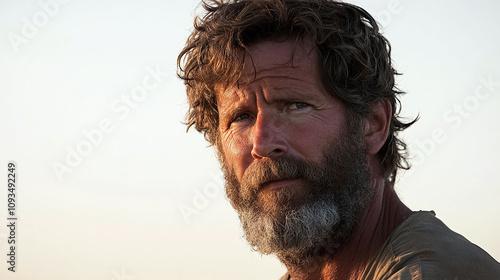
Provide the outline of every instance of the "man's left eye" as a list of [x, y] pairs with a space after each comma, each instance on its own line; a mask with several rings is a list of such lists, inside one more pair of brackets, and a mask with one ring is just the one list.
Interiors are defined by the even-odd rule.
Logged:
[[292, 109], [299, 109], [304, 108], [308, 106], [309, 106], [309, 104], [301, 102], [295, 102], [291, 104], [289, 108]]

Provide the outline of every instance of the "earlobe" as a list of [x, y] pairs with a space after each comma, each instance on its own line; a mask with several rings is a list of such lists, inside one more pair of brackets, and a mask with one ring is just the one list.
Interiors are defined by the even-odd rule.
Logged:
[[371, 115], [365, 119], [365, 129], [364, 134], [367, 151], [369, 155], [373, 155], [377, 154], [382, 147], [386, 141], [390, 129], [390, 125], [392, 113], [392, 107], [389, 100], [377, 100], [372, 106], [371, 111]]

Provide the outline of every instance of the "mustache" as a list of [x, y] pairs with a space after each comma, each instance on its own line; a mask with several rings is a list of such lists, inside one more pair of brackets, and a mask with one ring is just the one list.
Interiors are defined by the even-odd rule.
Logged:
[[[310, 174], [314, 174], [313, 170], [319, 170], [315, 165], [305, 160], [292, 156], [286, 155], [275, 158], [268, 158], [252, 163], [245, 172], [241, 181], [243, 189], [249, 190], [253, 192], [257, 192], [267, 184], [273, 181], [289, 179], [297, 179], [302, 178], [308, 180], [313, 179]], [[313, 177], [317, 177], [317, 175]]]

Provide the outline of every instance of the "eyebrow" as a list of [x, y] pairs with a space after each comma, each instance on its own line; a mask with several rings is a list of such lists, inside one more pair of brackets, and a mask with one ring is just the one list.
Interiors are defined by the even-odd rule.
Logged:
[[222, 115], [224, 120], [229, 119], [229, 120], [233, 120], [237, 115], [246, 110], [245, 109], [243, 106], [238, 106], [236, 107], [230, 107], [226, 110], [225, 111]]

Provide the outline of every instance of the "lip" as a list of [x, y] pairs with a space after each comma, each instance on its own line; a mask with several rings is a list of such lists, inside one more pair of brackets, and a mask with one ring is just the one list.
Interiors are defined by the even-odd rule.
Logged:
[[262, 190], [278, 190], [282, 188], [288, 187], [290, 186], [298, 180], [299, 179], [295, 179], [291, 178], [289, 179], [285, 179], [275, 180], [267, 182], [262, 185]]

